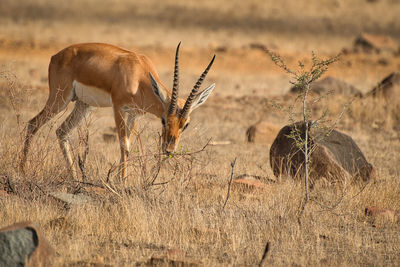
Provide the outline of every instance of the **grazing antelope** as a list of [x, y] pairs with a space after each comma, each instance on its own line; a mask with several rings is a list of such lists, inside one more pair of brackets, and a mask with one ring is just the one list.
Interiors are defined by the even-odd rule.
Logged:
[[126, 163], [137, 116], [148, 112], [162, 119], [162, 146], [163, 152], [168, 154], [175, 151], [181, 135], [188, 125], [191, 112], [205, 102], [214, 88], [215, 84], [198, 93], [200, 87], [215, 59], [215, 55], [192, 89], [186, 101], [178, 98], [179, 72], [178, 61], [180, 42], [176, 48], [175, 65], [172, 94], [161, 82], [153, 64], [147, 56], [138, 54], [109, 44], [93, 43], [71, 45], [52, 56], [49, 66], [49, 97], [42, 111], [29, 121], [21, 161], [20, 168], [23, 173], [25, 162], [32, 138], [39, 128], [67, 107], [68, 103], [74, 100], [75, 106], [72, 112], [56, 131], [61, 149], [72, 177], [76, 178], [71, 149], [68, 139], [71, 132], [90, 112], [93, 107], [113, 107], [114, 114], [120, 145], [121, 155], [119, 173], [122, 178], [126, 177]]

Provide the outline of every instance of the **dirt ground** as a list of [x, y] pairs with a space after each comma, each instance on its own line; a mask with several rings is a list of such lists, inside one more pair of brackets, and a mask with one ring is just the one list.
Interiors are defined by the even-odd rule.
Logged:
[[[365, 207], [373, 205], [400, 211], [400, 167], [399, 102], [367, 99], [355, 99], [338, 123], [337, 129], [352, 136], [376, 171], [377, 179], [361, 189], [358, 185], [346, 185], [345, 189], [329, 186], [316, 189], [313, 193], [315, 201], [310, 203], [301, 226], [296, 223], [302, 196], [301, 182], [289, 180], [277, 181], [269, 166], [269, 143], [247, 143], [245, 134], [247, 127], [264, 119], [280, 127], [289, 123], [286, 107], [299, 105], [289, 94], [291, 77], [273, 63], [263, 47], [279, 53], [290, 68], [297, 69], [300, 61], [310, 66], [312, 50], [321, 58], [333, 57], [345, 49], [350, 52], [341, 54], [339, 61], [331, 65], [325, 75], [341, 79], [366, 93], [387, 75], [400, 69], [400, 0], [248, 1], [171, 1], [76, 0], [64, 1], [3, 0], [0, 5], [0, 61], [1, 86], [0, 101], [0, 156], [0, 186], [7, 176], [17, 185], [26, 185], [14, 194], [0, 195], [0, 228], [16, 222], [28, 220], [37, 222], [57, 252], [56, 265], [87, 266], [94, 264], [108, 264], [112, 266], [134, 265], [160, 254], [164, 255], [174, 249], [180, 251], [179, 258], [208, 266], [219, 265], [254, 265], [259, 264], [266, 241], [270, 242], [271, 250], [264, 263], [272, 265], [397, 265], [400, 260], [399, 222], [381, 225], [371, 224], [363, 214]], [[17, 166], [27, 121], [39, 112], [44, 105], [48, 92], [47, 68], [51, 56], [70, 44], [84, 42], [101, 42], [110, 43], [149, 56], [165, 84], [171, 87], [175, 47], [182, 40], [180, 59], [181, 97], [185, 97], [214, 54], [216, 60], [203, 86], [216, 82], [216, 88], [205, 104], [193, 113], [191, 124], [180, 142], [189, 151], [199, 151], [208, 141], [229, 143], [207, 146], [205, 150], [189, 156], [171, 160], [160, 173], [160, 186], [143, 187], [146, 167], [150, 173], [156, 165], [154, 158], [140, 158], [139, 147], [134, 147], [128, 182], [114, 185], [114, 190], [108, 190], [104, 183], [115, 163], [119, 161], [119, 150], [117, 141], [106, 142], [102, 136], [107, 133], [113, 134], [114, 121], [111, 109], [97, 109], [87, 121], [90, 151], [87, 162], [86, 182], [97, 185], [104, 191], [95, 192], [82, 185], [79, 190], [92, 196], [97, 204], [61, 209], [46, 197], [52, 191], [77, 192], [77, 181], [68, 181], [62, 156], [54, 132], [68, 111], [41, 129], [35, 139], [29, 161], [29, 170], [26, 177], [22, 177]], [[397, 45], [397, 51], [390, 53], [351, 53], [355, 38], [362, 32], [390, 36]], [[254, 175], [269, 187], [263, 191], [234, 190], [225, 208], [220, 209], [226, 198], [232, 162], [236, 158], [235, 175]], [[141, 141], [147, 151], [155, 152], [156, 138], [161, 126], [158, 118], [146, 114], [140, 121]], [[335, 120], [351, 97], [334, 94], [318, 102], [314, 110], [315, 117], [326, 107], [331, 110], [330, 118]], [[78, 148], [81, 144], [80, 135], [74, 135], [73, 142]], [[29, 190], [26, 180], [31, 180], [39, 189]], [[60, 217], [63, 224], [53, 224]], [[278, 102], [285, 108], [275, 108]]]

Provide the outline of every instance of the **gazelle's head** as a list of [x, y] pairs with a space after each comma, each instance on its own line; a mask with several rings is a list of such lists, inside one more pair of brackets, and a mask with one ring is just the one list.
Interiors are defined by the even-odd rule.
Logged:
[[182, 133], [188, 126], [191, 112], [205, 102], [215, 86], [215, 83], [199, 93], [199, 89], [214, 61], [215, 55], [194, 86], [186, 101], [182, 107], [178, 104], [179, 72], [179, 63], [178, 59], [180, 43], [179, 43], [176, 50], [175, 65], [173, 84], [172, 94], [170, 97], [164, 88], [160, 87], [154, 77], [149, 73], [150, 82], [154, 93], [164, 106], [164, 112], [161, 119], [162, 123], [162, 148], [165, 153], [171, 153], [175, 151], [179, 142], [180, 137]]

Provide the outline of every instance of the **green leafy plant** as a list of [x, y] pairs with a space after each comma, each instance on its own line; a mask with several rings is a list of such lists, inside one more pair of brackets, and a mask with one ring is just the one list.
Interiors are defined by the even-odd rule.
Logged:
[[323, 76], [324, 73], [328, 70], [328, 66], [339, 60], [340, 54], [326, 60], [318, 58], [316, 54], [312, 51], [311, 65], [308, 69], [303, 62], [299, 61], [298, 64], [299, 69], [296, 71], [288, 67], [281, 56], [271, 51], [267, 51], [273, 62], [291, 76], [291, 82], [298, 93], [297, 98], [301, 100], [301, 108], [300, 115], [305, 127], [304, 134], [296, 127], [295, 118], [294, 105], [290, 106], [288, 111], [290, 124], [294, 125], [288, 137], [294, 140], [296, 146], [302, 153], [304, 157], [304, 188], [305, 192], [304, 201], [300, 212], [299, 221], [309, 200], [309, 178], [311, 155], [313, 149], [310, 144], [309, 130], [314, 127], [320, 127], [319, 124], [324, 122], [329, 110], [325, 110], [319, 118], [312, 120], [312, 104], [319, 101], [320, 98], [310, 103], [309, 96], [311, 89], [311, 84]]

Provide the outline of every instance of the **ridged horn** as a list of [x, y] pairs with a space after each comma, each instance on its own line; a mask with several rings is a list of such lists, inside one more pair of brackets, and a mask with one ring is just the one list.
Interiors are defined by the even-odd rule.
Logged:
[[168, 112], [168, 114], [175, 114], [176, 112], [177, 107], [177, 103], [179, 84], [179, 50], [181, 42], [180, 41], [176, 49], [175, 63], [174, 76], [172, 92], [170, 104]]
[[183, 108], [181, 113], [181, 117], [186, 118], [188, 114], [192, 104], [202, 83], [206, 77], [206, 76], [212, 65], [214, 61], [215, 57], [215, 55], [214, 55], [211, 61], [198, 80], [195, 85], [188, 97]]

